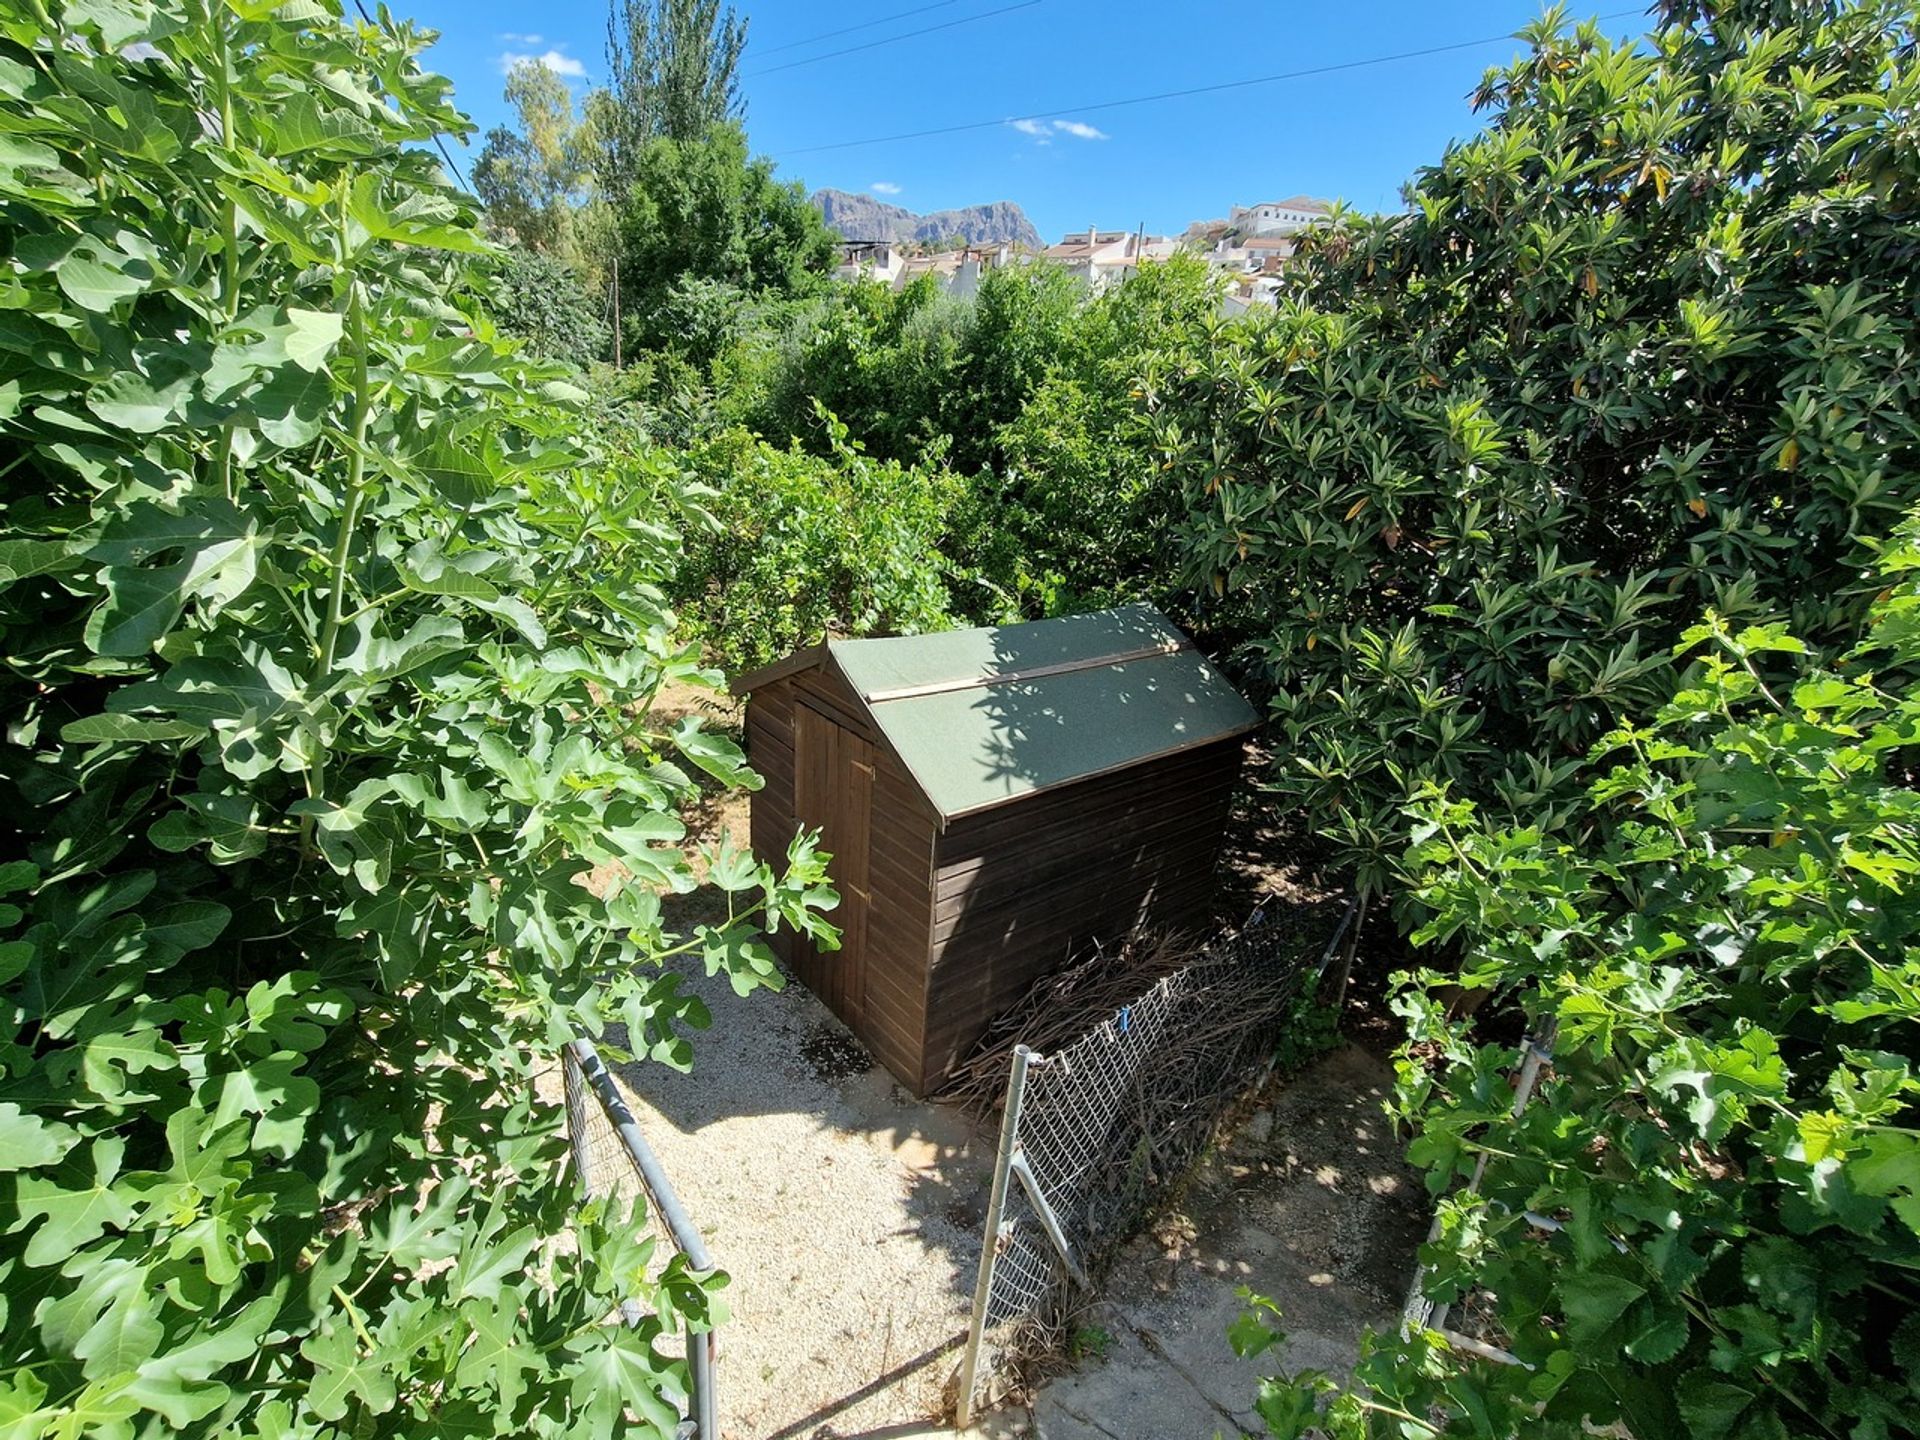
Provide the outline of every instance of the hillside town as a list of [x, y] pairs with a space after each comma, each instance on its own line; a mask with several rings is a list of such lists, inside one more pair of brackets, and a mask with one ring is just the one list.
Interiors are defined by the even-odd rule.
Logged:
[[1235, 316], [1257, 306], [1273, 307], [1279, 288], [1279, 277], [1294, 256], [1298, 234], [1334, 213], [1331, 203], [1303, 195], [1231, 208], [1225, 220], [1196, 222], [1181, 236], [1148, 235], [1142, 230], [1104, 230], [1096, 226], [1064, 236], [1058, 243], [1039, 248], [1013, 241], [943, 247], [918, 241], [844, 236], [835, 278], [843, 281], [870, 280], [899, 291], [928, 275], [948, 295], [968, 299], [977, 293], [984, 272], [1042, 261], [1061, 266], [1093, 296], [1127, 280], [1140, 264], [1185, 251], [1198, 254], [1225, 283], [1221, 298], [1222, 312]]

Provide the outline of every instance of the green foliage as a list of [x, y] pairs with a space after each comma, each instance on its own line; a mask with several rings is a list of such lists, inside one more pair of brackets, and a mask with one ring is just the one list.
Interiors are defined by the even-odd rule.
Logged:
[[713, 359], [713, 336], [685, 337], [677, 327], [687, 306], [688, 287], [703, 283], [729, 288], [755, 301], [805, 295], [821, 286], [835, 254], [834, 238], [799, 186], [775, 180], [771, 161], [749, 158], [746, 137], [736, 124], [719, 124], [687, 140], [662, 136], [648, 141], [635, 152], [616, 216], [620, 289], [626, 337], [636, 346], [686, 355], [702, 368]]
[[1177, 491], [1158, 483], [1136, 377], [1147, 362], [1193, 333], [1218, 302], [1202, 261], [1186, 257], [1142, 267], [1137, 278], [1090, 301], [1059, 267], [1040, 265], [989, 269], [976, 296], [962, 301], [944, 294], [932, 275], [895, 290], [870, 281], [845, 285], [796, 312], [772, 335], [746, 327], [717, 367], [721, 409], [764, 435], [793, 437], [818, 454], [834, 443], [814, 416], [824, 404], [872, 454], [904, 464], [941, 463], [970, 478], [969, 490], [952, 517], [945, 547], [955, 563], [958, 605], [970, 619], [996, 619], [1098, 606], [1167, 589], [1163, 534], [1177, 516]]
[[622, 203], [628, 197], [642, 150], [656, 137], [691, 143], [701, 140], [715, 127], [740, 120], [739, 67], [748, 25], [716, 0], [613, 0], [609, 7], [607, 50], [610, 88], [593, 96], [589, 110], [600, 139], [599, 165], [604, 193]]
[[[1410, 1021], [1395, 1103], [1439, 1206], [1439, 1237], [1424, 1250], [1429, 1297], [1450, 1302], [1477, 1288], [1518, 1367], [1491, 1366], [1425, 1332], [1375, 1343], [1344, 1396], [1317, 1376], [1276, 1383], [1276, 1433], [1582, 1435], [1619, 1422], [1634, 1436], [1914, 1435], [1920, 1377], [1920, 892], [1911, 750], [1920, 731], [1920, 557], [1910, 535], [1889, 562], [1896, 578], [1868, 642], [1830, 667], [1778, 625], [1740, 627], [1713, 616], [1684, 641], [1705, 651], [1683, 686], [1649, 723], [1620, 725], [1599, 746], [1578, 829], [1605, 839], [1576, 846], [1531, 828], [1490, 828], [1472, 805], [1433, 788], [1421, 799], [1411, 863], [1432, 916], [1415, 939], [1457, 944], [1466, 956], [1458, 974], [1408, 976], [1396, 1006]], [[1514, 1115], [1511, 1043], [1492, 1043], [1435, 998], [1448, 982], [1558, 1034], [1533, 1102]], [[1794, 663], [1789, 680], [1770, 685], [1765, 661]], [[1404, 1414], [1435, 1418], [1406, 1432]], [[1478, 1187], [1455, 1188], [1482, 1165]]]
[[1144, 371], [1158, 446], [1183, 494], [1186, 578], [1219, 596], [1217, 619], [1240, 627], [1247, 659], [1275, 689], [1277, 785], [1373, 891], [1391, 887], [1408, 828], [1400, 807], [1422, 779], [1448, 782], [1495, 813], [1554, 828], [1573, 814], [1583, 753], [1627, 711], [1648, 711], [1672, 685], [1671, 641], [1708, 605], [1737, 623], [1787, 615], [1795, 632], [1821, 644], [1857, 634], [1866, 603], [1861, 536], [1881, 534], [1920, 496], [1920, 366], [1915, 365], [1916, 72], [1911, 7], [1875, 0], [1796, 6], [1750, 3], [1666, 6], [1671, 19], [1648, 41], [1619, 45], [1554, 13], [1528, 32], [1532, 52], [1484, 82], [1491, 125], [1417, 177], [1406, 216], [1344, 218], [1303, 238], [1299, 292], [1268, 319], [1216, 324]]
[[473, 167], [473, 186], [495, 231], [525, 247], [580, 264], [583, 229], [589, 227], [581, 203], [589, 192], [596, 142], [591, 124], [576, 122], [568, 81], [537, 60], [521, 60], [509, 72], [504, 94], [518, 117], [518, 130], [500, 126], [490, 131]]
[[1114, 1339], [1112, 1333], [1103, 1327], [1092, 1325], [1076, 1326], [1068, 1338], [1067, 1351], [1069, 1360], [1077, 1365], [1089, 1362], [1104, 1363], [1112, 1350]]
[[687, 457], [694, 473], [707, 484], [714, 523], [707, 531], [690, 530], [672, 592], [694, 630], [730, 670], [762, 664], [833, 632], [850, 635], [911, 633], [946, 628], [951, 622], [940, 539], [962, 483], [938, 466], [907, 467], [870, 458], [850, 439], [845, 427], [823, 409], [819, 419], [834, 448], [827, 458], [776, 448], [741, 430], [728, 431], [694, 448]]
[[[466, 259], [489, 249], [423, 147], [466, 124], [415, 60], [430, 37], [402, 23], [343, 24], [332, 5], [42, 2], [0, 18], [0, 228], [8, 257], [0, 378], [5, 431], [0, 790], [18, 829], [17, 859], [0, 868], [0, 1425], [18, 1435], [669, 1435], [685, 1375], [655, 1344], [663, 1331], [717, 1315], [717, 1286], [672, 1265], [653, 1283], [634, 1217], [575, 1207], [555, 1108], [533, 1089], [563, 1039], [621, 1021], [630, 1051], [683, 1067], [706, 1011], [657, 962], [690, 951], [744, 992], [779, 979], [759, 925], [825, 933], [821, 857], [799, 842], [788, 873], [714, 856], [730, 919], [669, 939], [660, 897], [694, 885], [676, 812], [701, 770], [732, 786], [755, 782], [726, 740], [649, 718], [662, 684], [711, 680], [659, 599], [686, 497], [672, 465], [631, 466], [578, 442], [577, 390], [497, 341]], [[637, 1328], [606, 1323], [622, 1296], [650, 1311]]]
[[[951, 387], [957, 359], [971, 335], [972, 306], [943, 294], [936, 276], [926, 274], [898, 291], [869, 279], [837, 285], [823, 298], [795, 312], [773, 335], [744, 335], [727, 363], [734, 389], [726, 407], [763, 436], [795, 438], [816, 454], [831, 454], [834, 440], [819, 418], [821, 408], [835, 415], [872, 455], [909, 464], [952, 447]], [[751, 352], [762, 347], [773, 352], [762, 359]]]
[[1217, 288], [1199, 257], [1181, 256], [1142, 266], [1127, 283], [1108, 291], [1074, 314], [1066, 342], [1032, 393], [996, 433], [1002, 459], [1004, 521], [1030, 566], [1050, 574], [1078, 606], [1089, 608], [1157, 595], [1169, 588], [1164, 558], [1166, 533], [1182, 517], [1175, 488], [1163, 483], [1139, 386], [1141, 370], [1168, 349], [1194, 346], [1220, 305]]
[[531, 354], [586, 368], [606, 355], [611, 333], [600, 315], [600, 306], [582, 285], [574, 269], [547, 254], [517, 249], [507, 251], [490, 296], [491, 315], [503, 333], [524, 340]]
[[967, 475], [991, 468], [997, 459], [999, 429], [1015, 419], [1051, 368], [1068, 357], [1083, 294], [1059, 267], [1040, 265], [989, 269], [974, 297], [963, 301], [944, 295], [935, 276], [925, 275], [897, 292], [872, 280], [835, 286], [820, 303], [798, 312], [771, 344], [771, 362], [756, 372], [765, 391], [748, 391], [733, 402], [743, 421], [769, 436], [791, 436], [824, 454], [831, 444], [813, 418], [815, 400], [843, 419], [854, 436], [875, 455], [909, 464], [933, 451]]
[[1320, 998], [1321, 972], [1310, 971], [1289, 1005], [1280, 1040], [1276, 1046], [1273, 1061], [1273, 1071], [1282, 1076], [1294, 1075], [1317, 1057], [1336, 1047], [1340, 1041], [1341, 1012], [1337, 1006]]

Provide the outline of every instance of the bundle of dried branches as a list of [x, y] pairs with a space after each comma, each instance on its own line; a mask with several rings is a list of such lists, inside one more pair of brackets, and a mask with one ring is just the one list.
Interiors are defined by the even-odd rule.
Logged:
[[982, 1117], [996, 1117], [1004, 1101], [1013, 1049], [1022, 1044], [1043, 1055], [1066, 1049], [1165, 977], [1187, 967], [1203, 953], [1203, 946], [1190, 936], [1166, 931], [1139, 932], [1119, 944], [1096, 946], [1069, 966], [1037, 980], [1021, 999], [990, 1024], [970, 1057], [951, 1072], [940, 1094]]

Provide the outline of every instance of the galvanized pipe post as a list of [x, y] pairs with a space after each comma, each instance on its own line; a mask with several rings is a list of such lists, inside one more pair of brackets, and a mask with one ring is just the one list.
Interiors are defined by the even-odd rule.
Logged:
[[982, 1345], [1000, 1239], [1000, 1230], [1018, 1136], [1019, 1123], [1029, 1065], [1037, 1058], [1024, 1044], [1014, 1049], [995, 1166], [985, 1220], [983, 1249], [978, 1272], [969, 1334], [961, 1365], [956, 1413], [956, 1429], [964, 1429], [970, 1424], [979, 1353]]
[[[590, 1042], [578, 1038], [566, 1046], [587, 1085], [593, 1089], [642, 1180], [650, 1200], [691, 1270], [702, 1276], [716, 1269], [699, 1231], [684, 1210], [664, 1170], [645, 1139], [614, 1080]], [[689, 1322], [686, 1337], [691, 1416], [698, 1440], [720, 1440], [715, 1379], [715, 1337], [711, 1330], [697, 1334]], [[585, 1181], [584, 1152], [578, 1141], [584, 1126], [576, 1128], [575, 1162]], [[623, 1315], [631, 1325], [640, 1319], [627, 1302], [622, 1305]], [[575, 1087], [569, 1074], [569, 1109]]]

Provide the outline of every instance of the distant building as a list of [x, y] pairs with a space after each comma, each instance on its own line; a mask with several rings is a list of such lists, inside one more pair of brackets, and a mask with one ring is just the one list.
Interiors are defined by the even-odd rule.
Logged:
[[1024, 263], [1029, 257], [1008, 244], [1003, 243], [992, 247], [969, 247], [958, 252], [958, 262], [947, 284], [948, 293], [960, 298], [969, 298], [978, 293], [982, 278], [986, 272], [1018, 262]]
[[898, 287], [907, 260], [895, 243], [883, 241], [841, 241], [840, 262], [835, 271], [835, 278], [845, 281], [868, 279]]
[[1293, 235], [1251, 235], [1237, 238], [1230, 234], [1218, 240], [1205, 256], [1211, 267], [1236, 275], [1278, 275], [1295, 254], [1296, 241]]
[[1031, 253], [1006, 243], [933, 252], [915, 251], [891, 241], [843, 241], [835, 278], [845, 281], [873, 280], [899, 290], [930, 274], [946, 293], [963, 298], [976, 294], [986, 271], [1032, 260]]
[[1166, 237], [1146, 237], [1131, 231], [1103, 231], [1091, 226], [1088, 232], [1071, 234], [1043, 252], [1043, 258], [1064, 268], [1092, 292], [1097, 294], [1134, 273], [1141, 261], [1166, 258], [1178, 248], [1178, 242]]
[[1303, 195], [1276, 202], [1264, 202], [1251, 206], [1230, 208], [1228, 220], [1230, 227], [1247, 236], [1273, 236], [1293, 234], [1327, 217], [1332, 211], [1328, 203]]
[[1228, 281], [1221, 308], [1230, 316], [1258, 306], [1271, 307], [1277, 302], [1282, 275], [1295, 257], [1300, 232], [1332, 215], [1332, 205], [1306, 196], [1296, 196], [1289, 199], [1231, 208], [1226, 221], [1204, 222], [1189, 229], [1190, 242], [1202, 247], [1207, 264]]
[[1273, 308], [1277, 305], [1280, 281], [1272, 276], [1248, 276], [1230, 280], [1221, 297], [1221, 314], [1231, 317], [1244, 314], [1256, 307]]

